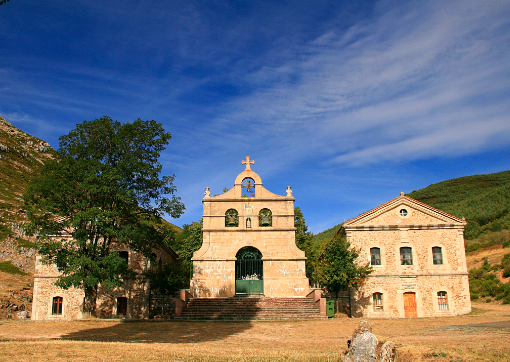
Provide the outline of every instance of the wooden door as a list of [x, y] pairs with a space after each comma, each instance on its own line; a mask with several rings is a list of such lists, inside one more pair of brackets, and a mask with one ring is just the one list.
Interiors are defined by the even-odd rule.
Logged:
[[411, 292], [403, 293], [404, 301], [405, 318], [410, 318], [417, 317], [416, 302], [416, 298], [415, 293]]

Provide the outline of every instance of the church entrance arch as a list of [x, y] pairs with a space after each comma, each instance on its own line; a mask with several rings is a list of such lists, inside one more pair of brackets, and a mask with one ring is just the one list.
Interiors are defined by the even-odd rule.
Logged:
[[261, 251], [254, 247], [247, 246], [240, 249], [239, 250], [236, 255], [235, 274], [236, 294], [263, 294], [264, 290], [263, 277], [263, 264]]

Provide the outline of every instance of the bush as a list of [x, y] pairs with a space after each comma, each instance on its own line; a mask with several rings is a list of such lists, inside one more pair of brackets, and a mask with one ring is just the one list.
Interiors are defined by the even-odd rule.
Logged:
[[503, 242], [503, 248], [507, 248], [510, 247], [510, 241], [505, 241], [507, 242]]
[[506, 278], [510, 277], [510, 268], [505, 268], [503, 272], [503, 277]]
[[478, 293], [473, 293], [475, 292], [471, 291], [470, 296], [471, 300], [474, 301], [478, 300], [479, 298], [479, 297]]

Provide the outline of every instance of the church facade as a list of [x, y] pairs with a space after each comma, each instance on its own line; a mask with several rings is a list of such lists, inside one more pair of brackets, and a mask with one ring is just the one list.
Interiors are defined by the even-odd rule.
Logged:
[[469, 313], [471, 309], [468, 275], [464, 245], [464, 234], [465, 220], [455, 217], [402, 194], [398, 197], [343, 224], [351, 247], [360, 249], [359, 263], [371, 263], [373, 271], [360, 289], [351, 293], [351, 316], [362, 317], [400, 318], [450, 316]]
[[253, 162], [248, 158], [244, 162], [246, 169], [237, 176], [233, 188], [221, 195], [211, 196], [208, 188], [203, 199], [203, 243], [201, 248], [193, 254], [193, 275], [190, 288], [191, 295], [196, 298], [209, 298], [232, 297], [238, 294], [259, 294], [268, 297], [306, 297], [309, 293], [309, 281], [306, 276], [305, 265], [305, 253], [297, 247], [295, 241], [294, 210], [294, 199], [290, 186], [286, 191], [286, 195], [277, 195], [264, 188], [260, 176], [250, 169]]

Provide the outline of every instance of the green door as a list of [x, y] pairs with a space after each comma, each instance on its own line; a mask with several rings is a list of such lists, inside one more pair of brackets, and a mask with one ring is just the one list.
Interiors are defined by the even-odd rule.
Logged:
[[264, 290], [263, 277], [263, 268], [262, 255], [259, 250], [253, 247], [245, 247], [240, 249], [236, 255], [236, 294], [263, 294]]

